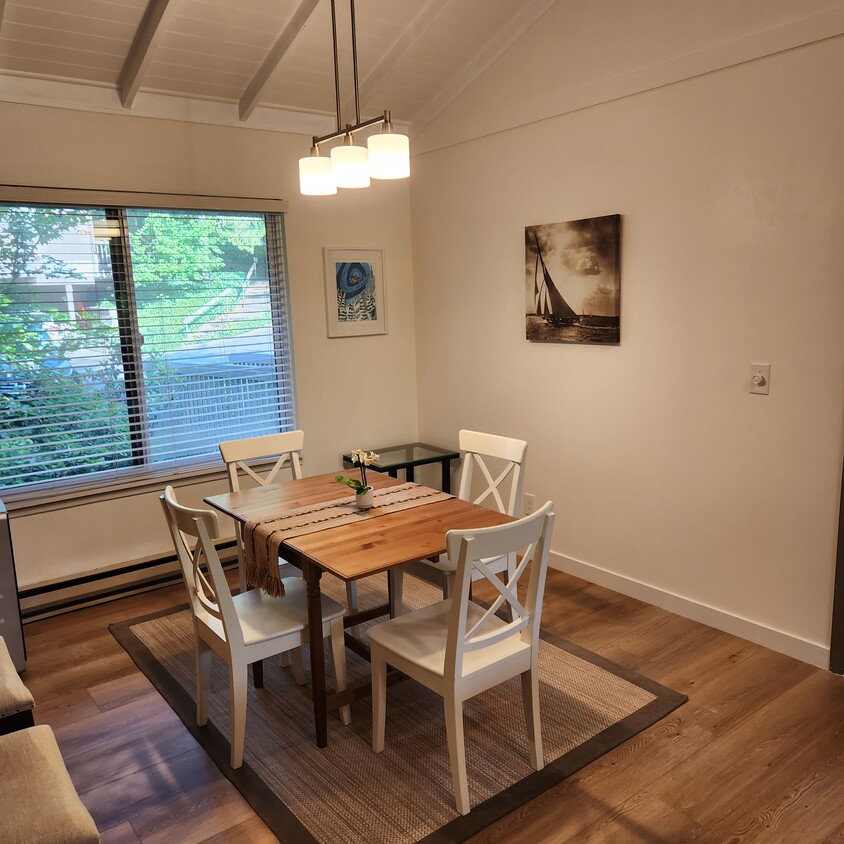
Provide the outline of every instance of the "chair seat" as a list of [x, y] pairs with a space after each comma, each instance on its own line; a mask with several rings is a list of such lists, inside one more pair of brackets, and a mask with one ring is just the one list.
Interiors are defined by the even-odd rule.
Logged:
[[0, 636], [0, 717], [6, 717], [24, 711], [32, 709], [34, 704], [33, 696], [26, 687], [17, 672], [2, 636]]
[[[444, 676], [445, 655], [452, 598], [437, 603], [373, 626], [368, 633], [371, 642], [380, 646], [401, 659], [420, 666], [423, 670], [440, 677]], [[503, 662], [522, 657], [529, 661], [531, 647], [518, 636], [510, 636], [502, 642], [476, 651], [467, 651], [464, 657], [463, 678], [478, 674], [492, 667], [498, 670]], [[471, 628], [484, 614], [485, 609], [469, 601], [467, 612], [467, 628]], [[485, 632], [490, 633], [507, 626], [507, 622], [493, 616]]]
[[[283, 578], [284, 597], [275, 598], [256, 588], [232, 597], [242, 627], [245, 646], [251, 646], [307, 629], [307, 595], [305, 581], [295, 578]], [[329, 635], [329, 623], [334, 619], [344, 616], [346, 608], [324, 595], [322, 599], [323, 631], [325, 636]], [[203, 611], [196, 616], [217, 635], [224, 640], [222, 621]]]
[[[455, 572], [457, 567], [455, 563], [450, 560], [446, 554], [441, 554], [436, 562], [431, 560], [424, 560], [420, 561], [442, 572], [451, 573]], [[508, 563], [508, 556], [486, 558], [481, 561], [489, 567], [492, 572], [499, 573], [506, 571]], [[483, 578], [482, 572], [477, 569], [473, 569], [472, 574], [472, 580], [475, 581]]]

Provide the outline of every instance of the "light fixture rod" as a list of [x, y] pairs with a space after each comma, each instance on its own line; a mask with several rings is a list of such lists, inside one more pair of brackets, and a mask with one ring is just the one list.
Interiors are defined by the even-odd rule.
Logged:
[[353, 64], [354, 92], [356, 119], [356, 123], [360, 125], [360, 109], [357, 56], [356, 41], [356, 27], [355, 0], [350, 0], [351, 26], [351, 36]]
[[316, 145], [336, 138], [347, 134], [352, 134], [364, 128], [383, 123], [389, 122], [388, 112], [386, 110], [383, 115], [352, 125], [348, 125], [344, 128], [338, 130], [323, 136], [313, 136], [312, 144]]
[[[341, 108], [340, 93], [337, 37], [335, 0], [331, 0], [332, 35], [333, 43], [334, 76], [335, 88], [336, 114], [337, 130], [339, 135], [341, 128]], [[314, 144], [318, 143], [315, 139]]]
[[[362, 121], [360, 114], [360, 97], [356, 31], [355, 0], [349, 0], [353, 67], [354, 99], [356, 123], [347, 122], [343, 129], [340, 89], [336, 0], [330, 0], [334, 73], [336, 120], [336, 130], [322, 136], [313, 136], [310, 155], [299, 159], [300, 192], [306, 196], [318, 196], [336, 194], [338, 188], [352, 189], [369, 187], [371, 178], [388, 180], [408, 178], [410, 172], [409, 141], [407, 136], [394, 130], [389, 109], [373, 119]], [[364, 147], [354, 142], [354, 132], [381, 124], [379, 135], [370, 134]], [[331, 149], [329, 157], [321, 155], [319, 145], [342, 137], [342, 144]], [[303, 5], [317, 0], [302, 0]]]

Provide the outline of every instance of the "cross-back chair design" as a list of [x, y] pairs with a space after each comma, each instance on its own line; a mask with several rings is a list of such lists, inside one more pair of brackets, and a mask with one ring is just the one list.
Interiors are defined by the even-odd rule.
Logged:
[[[218, 516], [212, 511], [187, 507], [177, 502], [173, 488], [169, 485], [160, 498], [188, 592], [195, 636], [197, 721], [198, 727], [207, 724], [211, 661], [211, 652], [216, 653], [228, 664], [230, 675], [231, 722], [231, 766], [236, 769], [242, 765], [245, 737], [248, 666], [275, 655], [290, 653], [294, 679], [301, 685], [305, 680], [300, 647], [308, 640], [306, 590], [303, 580], [288, 577], [283, 580], [285, 595], [276, 599], [257, 589], [232, 595], [213, 540], [219, 536]], [[323, 636], [330, 636], [337, 691], [346, 688], [346, 670], [343, 626], [344, 608], [323, 595]], [[343, 723], [350, 723], [349, 706], [340, 710]]]
[[[220, 451], [227, 468], [230, 486], [233, 491], [240, 491], [240, 473], [252, 478], [258, 485], [264, 486], [274, 483], [281, 470], [289, 464], [293, 479], [302, 478], [300, 459], [300, 455], [304, 442], [304, 432], [300, 430], [286, 432], [220, 443]], [[249, 466], [247, 461], [272, 457], [277, 456], [276, 462], [262, 475]]]
[[[293, 481], [302, 478], [300, 454], [304, 444], [304, 433], [301, 429], [289, 432], [279, 433], [245, 439], [222, 442], [219, 447], [222, 458], [226, 465], [231, 492], [241, 491], [241, 477], [246, 476], [260, 486], [267, 486], [280, 481], [283, 469], [289, 466]], [[235, 527], [240, 575], [240, 588], [246, 590], [242, 527], [237, 521]], [[357, 611], [357, 584], [349, 581], [346, 585], [347, 602], [350, 612]], [[277, 457], [277, 459], [262, 476], [246, 462]], [[280, 577], [300, 576], [299, 569], [280, 558]]]
[[[226, 441], [219, 444], [221, 456], [226, 466], [230, 491], [235, 492], [241, 491], [241, 477], [248, 477], [259, 486], [267, 486], [280, 481], [282, 470], [289, 466], [292, 479], [296, 480], [302, 477], [299, 453], [304, 445], [304, 432], [300, 430], [245, 439]], [[235, 529], [238, 557], [241, 589], [247, 588], [244, 576], [244, 558], [242, 528], [240, 522], [235, 522]], [[277, 457], [275, 461], [262, 475], [246, 461], [263, 460], [272, 457]], [[297, 576], [298, 572], [291, 564], [280, 561], [280, 576]]]
[[[492, 507], [502, 513], [513, 516], [521, 515], [524, 467], [528, 442], [508, 437], [468, 430], [459, 430], [459, 449], [464, 452], [458, 493], [458, 497], [476, 504]], [[401, 613], [403, 590], [403, 573], [408, 573], [428, 581], [442, 585], [444, 598], [451, 594], [456, 563], [447, 553], [435, 560], [420, 560], [396, 570], [393, 579], [394, 604]], [[515, 555], [507, 555], [486, 561], [487, 567], [497, 573], [506, 573], [508, 578], [512, 576], [516, 564]], [[484, 485], [479, 494], [473, 497], [474, 478], [479, 477]], [[482, 576], [478, 570], [472, 576], [476, 580]]]
[[[374, 626], [369, 632], [371, 647], [373, 703], [373, 751], [380, 752], [384, 749], [386, 713], [386, 672], [388, 663], [443, 697], [452, 782], [458, 813], [467, 814], [470, 809], [467, 780], [463, 728], [463, 701], [511, 678], [520, 675], [531, 765], [538, 771], [544, 766], [538, 692], [538, 652], [541, 612], [554, 517], [551, 501], [524, 519], [501, 526], [474, 530], [448, 531], [447, 544], [449, 557], [457, 561], [453, 597]], [[487, 609], [470, 599], [470, 585], [475, 572], [496, 589], [496, 598]], [[487, 565], [487, 560], [518, 553], [521, 557], [512, 575], [504, 581]], [[525, 602], [519, 600], [518, 586], [526, 576], [528, 580]], [[501, 617], [504, 609], [509, 608], [509, 621]]]

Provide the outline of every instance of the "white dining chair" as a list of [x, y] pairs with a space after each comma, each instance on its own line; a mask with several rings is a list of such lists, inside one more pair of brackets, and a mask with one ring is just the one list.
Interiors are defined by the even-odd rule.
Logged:
[[[491, 506], [501, 512], [514, 517], [521, 515], [521, 503], [523, 491], [523, 476], [528, 442], [519, 439], [468, 430], [460, 430], [458, 437], [463, 459], [458, 497], [476, 504]], [[441, 586], [444, 598], [451, 595], [456, 563], [446, 552], [436, 560], [419, 560], [393, 570], [392, 586], [393, 600], [397, 614], [402, 611], [404, 574], [410, 574]], [[499, 558], [485, 561], [487, 568], [496, 573], [503, 574], [510, 578], [515, 570], [515, 555], [506, 555]], [[475, 467], [480, 475], [480, 484], [475, 484]], [[474, 580], [482, 577], [481, 572], [473, 572]]]
[[[213, 541], [219, 534], [218, 516], [211, 510], [196, 509], [180, 505], [171, 486], [167, 486], [160, 498], [188, 592], [195, 634], [197, 726], [207, 724], [212, 651], [228, 664], [230, 677], [231, 721], [231, 768], [242, 766], [245, 736], [248, 666], [267, 658], [289, 652], [295, 681], [302, 685], [305, 681], [300, 647], [308, 641], [306, 585], [302, 579], [288, 578], [283, 579], [285, 595], [275, 598], [256, 588], [232, 596]], [[343, 623], [345, 608], [323, 595], [322, 599], [323, 637], [330, 636], [336, 688], [340, 692], [346, 688], [346, 668]], [[347, 705], [340, 709], [341, 721], [348, 725], [352, 719]]]
[[[481, 529], [448, 531], [447, 546], [450, 558], [456, 561], [454, 592], [450, 598], [371, 627], [370, 632], [373, 703], [373, 751], [382, 752], [385, 744], [387, 664], [392, 666], [443, 697], [450, 767], [457, 811], [464, 816], [470, 811], [463, 730], [463, 701], [516, 676], [520, 676], [531, 765], [538, 771], [544, 766], [538, 691], [538, 648], [541, 612], [554, 515], [549, 501], [541, 509], [522, 519], [505, 525]], [[470, 581], [475, 570], [496, 589], [496, 597], [488, 609], [470, 600]], [[484, 560], [519, 553], [520, 561], [506, 584], [489, 569]], [[526, 601], [522, 605], [516, 589], [529, 567]], [[511, 609], [510, 621], [501, 618], [499, 612], [507, 604]]]
[[[246, 476], [259, 486], [266, 486], [279, 482], [280, 474], [285, 466], [289, 466], [292, 479], [297, 480], [302, 478], [300, 454], [304, 444], [304, 432], [299, 430], [250, 438], [220, 442], [219, 449], [223, 460], [226, 465], [230, 490], [236, 492], [241, 490], [241, 477]], [[237, 521], [235, 527], [239, 566], [241, 589], [246, 589], [242, 527]], [[358, 610], [357, 584], [351, 581], [346, 583], [347, 605], [351, 613]], [[298, 577], [302, 574], [296, 567], [280, 558], [280, 577]], [[274, 458], [275, 462], [262, 474], [246, 462]]]

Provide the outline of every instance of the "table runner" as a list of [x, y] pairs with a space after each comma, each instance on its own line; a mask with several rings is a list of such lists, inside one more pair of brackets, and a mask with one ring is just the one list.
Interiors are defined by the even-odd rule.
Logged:
[[335, 499], [294, 509], [277, 518], [246, 522], [243, 530], [245, 578], [249, 585], [263, 589], [269, 594], [276, 597], [285, 594], [279, 575], [278, 561], [280, 544], [291, 538], [449, 499], [452, 495], [414, 483], [404, 483], [400, 485], [374, 491], [374, 506], [365, 512], [357, 509], [353, 495], [349, 498]]

